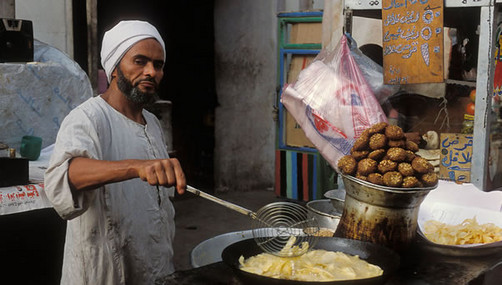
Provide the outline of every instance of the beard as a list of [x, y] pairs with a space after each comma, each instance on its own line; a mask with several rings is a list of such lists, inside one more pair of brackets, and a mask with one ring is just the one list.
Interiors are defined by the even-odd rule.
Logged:
[[129, 80], [125, 77], [119, 66], [117, 66], [117, 85], [120, 91], [125, 95], [127, 99], [137, 104], [144, 106], [150, 105], [159, 99], [157, 92], [157, 88], [151, 93], [143, 92], [137, 87], [141, 81], [149, 81], [155, 83], [155, 86], [157, 86], [153, 78], [149, 77], [143, 80], [138, 81], [138, 83], [134, 84]]

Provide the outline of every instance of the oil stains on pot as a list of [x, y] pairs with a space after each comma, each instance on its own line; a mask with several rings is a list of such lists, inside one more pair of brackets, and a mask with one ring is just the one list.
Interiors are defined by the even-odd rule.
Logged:
[[343, 213], [338, 226], [333, 236], [372, 242], [383, 245], [400, 252], [405, 251], [416, 236], [418, 211], [421, 203], [426, 196], [434, 188], [428, 188], [409, 190], [405, 190], [394, 188], [380, 186], [348, 176], [342, 176], [346, 190], [346, 194]]

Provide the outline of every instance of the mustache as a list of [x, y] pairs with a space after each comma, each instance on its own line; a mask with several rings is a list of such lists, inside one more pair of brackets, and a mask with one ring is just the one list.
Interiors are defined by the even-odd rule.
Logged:
[[154, 84], [156, 88], [157, 86], [158, 88], [158, 84], [153, 77], [147, 77], [144, 79], [140, 79], [135, 85], [135, 87], [139, 85], [142, 82], [150, 82]]

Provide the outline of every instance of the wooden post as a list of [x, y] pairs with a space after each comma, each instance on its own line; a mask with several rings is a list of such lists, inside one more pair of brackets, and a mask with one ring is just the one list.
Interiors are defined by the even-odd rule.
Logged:
[[0, 18], [15, 18], [15, 0], [0, 0]]
[[322, 26], [322, 47], [331, 50], [337, 45], [342, 35], [343, 31], [343, 5], [344, 1], [336, 0], [325, 0], [324, 5], [323, 19]]
[[97, 94], [98, 82], [98, 64], [99, 60], [98, 51], [97, 26], [97, 0], [87, 0], [86, 4], [87, 16], [87, 27], [88, 25], [87, 34], [87, 38], [88, 64], [88, 68], [87, 72], [95, 95]]

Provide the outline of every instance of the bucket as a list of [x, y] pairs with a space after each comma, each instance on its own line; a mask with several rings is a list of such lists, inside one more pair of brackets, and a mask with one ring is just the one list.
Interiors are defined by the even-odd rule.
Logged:
[[343, 213], [334, 236], [372, 242], [383, 245], [399, 252], [405, 251], [416, 236], [418, 223], [417, 222], [419, 207], [429, 192], [438, 186], [422, 188], [398, 188], [382, 186], [358, 179], [352, 176], [342, 175], [345, 187], [346, 193]]

